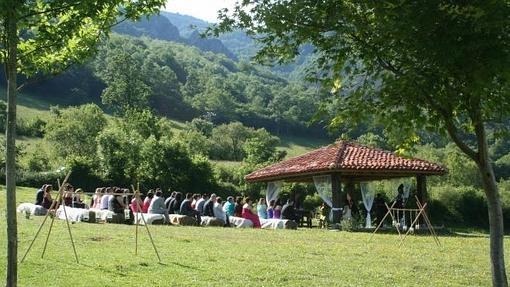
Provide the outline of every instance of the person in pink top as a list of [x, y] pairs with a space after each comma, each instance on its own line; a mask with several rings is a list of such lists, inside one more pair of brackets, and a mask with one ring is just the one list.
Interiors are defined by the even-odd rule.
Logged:
[[[130, 206], [131, 211], [134, 213], [143, 212], [144, 203], [140, 198], [139, 196], [134, 196], [131, 201]], [[148, 206], [147, 207], [148, 209]]]
[[245, 198], [245, 204], [243, 205], [242, 212], [242, 216], [243, 218], [251, 220], [253, 223], [254, 228], [260, 228], [261, 226], [258, 215], [253, 213], [252, 208], [252, 204], [253, 202], [249, 197]]
[[149, 190], [145, 199], [144, 200], [142, 210], [143, 213], [147, 213], [151, 202], [154, 195], [152, 190]]

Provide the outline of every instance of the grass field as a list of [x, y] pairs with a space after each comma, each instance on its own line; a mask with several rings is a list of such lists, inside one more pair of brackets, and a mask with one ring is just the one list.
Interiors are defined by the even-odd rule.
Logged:
[[[126, 225], [78, 223], [71, 226], [80, 260], [79, 264], [75, 263], [71, 246], [64, 221], [56, 220], [45, 259], [40, 258], [46, 232], [46, 226], [25, 262], [19, 265], [19, 286], [281, 286], [489, 286], [491, 282], [488, 252], [488, 237], [444, 236], [440, 238], [443, 248], [437, 248], [429, 236], [413, 236], [407, 239], [405, 245], [399, 248], [396, 235], [377, 234], [369, 244], [369, 233], [335, 232], [317, 229], [281, 230], [239, 230], [235, 229], [163, 226], [149, 226], [163, 261], [159, 264], [144, 229], [139, 229], [141, 242], [138, 256], [134, 256], [134, 241], [135, 227]], [[19, 230], [19, 254], [23, 256], [41, 221], [41, 217], [26, 219], [21, 214], [18, 218]], [[6, 258], [5, 231], [5, 189], [1, 187], [0, 206], [0, 257]], [[33, 200], [35, 189], [19, 188], [17, 202]], [[5, 260], [1, 260], [0, 267], [5, 271]], [[0, 282], [5, 280], [5, 273], [0, 273]], [[505, 243], [510, 244], [508, 238]]]

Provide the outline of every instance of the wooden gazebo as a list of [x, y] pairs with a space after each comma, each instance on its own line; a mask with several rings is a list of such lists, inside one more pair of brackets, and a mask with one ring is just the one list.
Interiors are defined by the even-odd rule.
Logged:
[[384, 150], [364, 146], [354, 142], [344, 141], [339, 141], [333, 144], [317, 149], [307, 153], [266, 167], [255, 171], [244, 177], [249, 182], [271, 182], [275, 181], [296, 182], [312, 182], [314, 176], [323, 175], [331, 175], [333, 222], [338, 223], [341, 217], [340, 210], [344, 194], [341, 189], [341, 183], [345, 183], [346, 192], [353, 192], [354, 184], [358, 182], [409, 177], [415, 177], [417, 185], [417, 195], [420, 201], [424, 202], [427, 196], [426, 177], [430, 175], [444, 175], [448, 171], [443, 167], [434, 163], [420, 159], [406, 158]]

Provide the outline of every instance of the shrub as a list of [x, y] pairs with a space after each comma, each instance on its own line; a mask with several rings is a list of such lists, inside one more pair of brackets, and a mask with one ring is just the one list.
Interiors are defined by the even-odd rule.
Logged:
[[446, 185], [431, 188], [431, 203], [429, 207], [429, 211], [435, 224], [440, 222], [452, 226], [466, 226], [486, 228], [488, 227], [488, 214], [486, 201], [482, 191], [473, 187], [467, 186], [458, 187]]

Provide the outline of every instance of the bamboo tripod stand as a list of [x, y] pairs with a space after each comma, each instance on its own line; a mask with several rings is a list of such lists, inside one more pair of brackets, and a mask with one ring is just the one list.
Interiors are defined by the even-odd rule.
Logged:
[[[416, 225], [421, 216], [424, 220], [428, 230], [432, 236], [436, 244], [441, 248], [441, 244], [433, 226], [425, 211], [427, 204], [428, 203], [422, 204], [419, 200], [415, 195], [416, 205], [419, 207], [415, 209], [407, 208], [394, 208], [395, 202], [390, 206], [385, 203], [387, 209], [386, 213], [374, 231], [369, 239], [369, 241], [373, 238], [374, 234], [378, 231], [384, 222], [388, 215], [392, 218], [393, 225], [396, 229], [398, 233], [400, 242], [399, 246], [401, 246], [406, 238], [414, 228], [411, 228]], [[410, 226], [407, 230], [402, 230], [402, 233], [399, 227], [400, 225], [400, 219], [398, 215], [396, 219], [393, 212], [402, 212], [404, 215], [405, 211], [410, 213], [415, 212], [416, 215]]]
[[[57, 180], [59, 189], [58, 194], [55, 200], [51, 203], [50, 207], [38, 229], [36, 233], [27, 250], [22, 258], [20, 263], [23, 263], [26, 257], [30, 251], [34, 243], [42, 229], [47, 220], [48, 216], [52, 213], [50, 226], [47, 234], [43, 250], [40, 258], [44, 258], [45, 253], [56, 215], [51, 212], [54, 212], [58, 204], [63, 198], [64, 193], [63, 189], [69, 178], [71, 172], [68, 172], [61, 185], [60, 180]], [[79, 263], [79, 261], [75, 246], [73, 239], [72, 234], [67, 215], [67, 212], [65, 208], [65, 204], [63, 204], [63, 210], [65, 215], [67, 228], [73, 249], [75, 257], [76, 263]]]
[[[59, 179], [58, 182], [59, 191], [56, 199], [52, 202], [48, 211], [38, 229], [27, 250], [19, 263], [23, 263], [40, 233], [47, 220], [48, 216], [54, 212], [58, 204], [64, 197], [65, 193], [63, 189], [68, 180], [71, 173], [69, 171], [61, 185]], [[134, 223], [135, 221], [135, 255], [138, 255], [138, 233], [139, 217], [141, 217], [153, 247], [158, 259], [158, 262], [161, 263], [161, 259], [155, 244], [152, 236], [146, 222], [145, 218], [142, 213], [138, 212], [135, 216]], [[63, 211], [65, 216], [66, 224], [69, 235], [73, 249], [74, 254], [76, 262], [79, 264], [79, 261], [70, 226], [65, 204], [62, 204]], [[47, 246], [52, 229], [56, 214], [51, 215], [51, 221], [49, 229], [46, 238], [41, 256], [41, 258], [44, 258]], [[140, 200], [140, 194], [139, 189], [135, 191], [134, 186], [132, 186], [133, 194], [136, 198], [136, 200], [138, 211], [141, 211]], [[129, 194], [123, 194], [121, 195], [131, 195]]]

